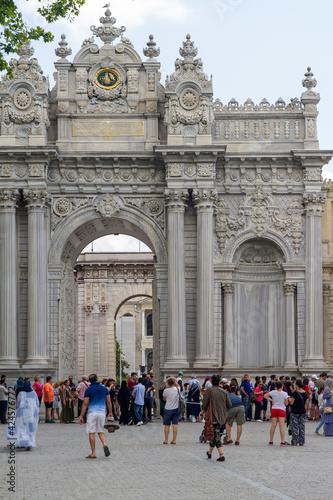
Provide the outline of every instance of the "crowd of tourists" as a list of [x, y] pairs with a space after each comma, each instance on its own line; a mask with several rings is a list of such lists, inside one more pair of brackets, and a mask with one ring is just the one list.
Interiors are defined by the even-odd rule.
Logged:
[[[76, 384], [71, 375], [67, 379], [54, 382], [51, 376], [46, 377], [46, 382], [42, 386], [40, 375], [35, 376], [32, 385], [29, 378], [19, 378], [14, 387], [16, 402], [15, 427], [6, 433], [9, 440], [15, 434], [17, 445], [29, 450], [35, 446], [35, 437], [39, 420], [39, 409], [43, 401], [45, 408], [45, 424], [52, 424], [58, 421], [64, 424], [74, 423], [76, 417], [80, 417], [80, 423], [86, 423], [89, 412], [94, 413], [94, 406], [98, 407], [99, 417], [123, 425], [145, 425], [157, 417], [158, 399], [160, 415], [163, 419], [164, 429], [164, 444], [168, 444], [170, 428], [172, 424], [172, 437], [171, 444], [176, 444], [179, 421], [213, 423], [209, 441], [210, 447], [206, 457], [211, 458], [214, 447], [218, 449], [220, 461], [224, 461], [222, 437], [225, 432], [224, 445], [233, 444], [231, 433], [234, 422], [237, 426], [235, 445], [239, 445], [243, 426], [246, 421], [254, 421], [260, 424], [265, 421], [271, 420], [269, 445], [273, 445], [276, 428], [279, 428], [281, 446], [288, 446], [284, 433], [287, 426], [292, 446], [305, 444], [305, 421], [313, 420], [318, 422], [315, 433], [319, 435], [322, 427], [324, 436], [333, 436], [333, 375], [329, 373], [314, 374], [310, 377], [304, 376], [300, 378], [284, 376], [257, 377], [252, 381], [246, 373], [239, 382], [235, 377], [228, 380], [217, 375], [206, 377], [202, 385], [194, 373], [185, 383], [183, 372], [179, 371], [177, 376], [168, 376], [161, 385], [157, 393], [152, 374], [144, 373], [140, 377], [133, 371], [128, 380], [123, 380], [119, 386], [113, 378], [106, 378], [99, 382], [96, 375], [85, 376]], [[8, 392], [5, 375], [0, 379], [0, 422], [6, 424]], [[88, 421], [87, 430], [89, 435], [96, 432], [96, 422], [92, 427]], [[87, 458], [95, 458], [94, 450]], [[97, 405], [95, 392], [100, 399]], [[106, 446], [104, 437], [104, 452]]]

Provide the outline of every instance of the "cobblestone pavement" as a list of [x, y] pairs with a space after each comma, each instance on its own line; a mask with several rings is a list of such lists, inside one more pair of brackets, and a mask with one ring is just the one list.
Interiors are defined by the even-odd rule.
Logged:
[[37, 436], [37, 448], [29, 452], [20, 449], [16, 450], [15, 493], [8, 491], [7, 474], [11, 473], [8, 462], [9, 450], [6, 446], [6, 426], [0, 424], [0, 500], [38, 500], [42, 499], [57, 500], [77, 499], [96, 500], [107, 498], [130, 500], [203, 499], [243, 500], [254, 499], [279, 499], [330, 500], [333, 484], [333, 438], [314, 434], [315, 422], [306, 423], [306, 445], [302, 447], [280, 447], [277, 433], [274, 447], [268, 447], [270, 422], [259, 423], [251, 422], [245, 424], [240, 446], [224, 446], [225, 462], [216, 462], [217, 453], [214, 449], [212, 460], [206, 458], [207, 444], [198, 442], [203, 424], [184, 422], [180, 423], [177, 445], [163, 445], [163, 428], [161, 419], [141, 427], [122, 427], [114, 434], [107, 434], [107, 442], [111, 450], [111, 457], [105, 458], [99, 439], [96, 448], [97, 461], [84, 459], [90, 452], [85, 426], [80, 426], [77, 421], [73, 424], [39, 424]]

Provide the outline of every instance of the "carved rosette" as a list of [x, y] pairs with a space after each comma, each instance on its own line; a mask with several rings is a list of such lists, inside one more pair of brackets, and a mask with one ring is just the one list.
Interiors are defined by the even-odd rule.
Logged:
[[115, 201], [113, 196], [110, 194], [104, 194], [101, 199], [101, 200], [96, 203], [95, 207], [96, 211], [100, 213], [102, 216], [107, 218], [112, 217], [115, 213], [120, 211], [120, 205]]
[[1, 126], [7, 135], [13, 135], [18, 139], [23, 139], [27, 138], [31, 135], [43, 135], [46, 141], [47, 128], [49, 127], [48, 106], [48, 79], [43, 76], [41, 68], [36, 58], [32, 58], [34, 51], [29, 42], [23, 42], [18, 50], [19, 59], [11, 59], [9, 63], [12, 69], [12, 76], [10, 79], [7, 74], [3, 76], [0, 87], [0, 98], [2, 101], [2, 121]]
[[166, 189], [164, 192], [165, 198], [165, 202], [169, 213], [170, 212], [185, 212], [186, 203], [189, 195], [187, 190]]
[[294, 283], [287, 283], [286, 281], [283, 285], [285, 295], [287, 296], [290, 295], [294, 296], [296, 289], [297, 285]]

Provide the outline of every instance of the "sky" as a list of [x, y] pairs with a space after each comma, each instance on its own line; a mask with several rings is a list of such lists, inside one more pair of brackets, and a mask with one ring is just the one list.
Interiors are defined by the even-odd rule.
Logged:
[[[333, 31], [332, 27], [333, 13], [333, 2], [329, 0], [132, 0], [87, 0], [78, 17], [73, 23], [63, 20], [48, 26], [37, 13], [38, 0], [17, 0], [18, 6], [30, 26], [42, 25], [49, 28], [55, 36], [55, 41], [47, 45], [40, 42], [33, 42], [35, 54], [45, 74], [50, 76], [51, 88], [53, 83], [54, 62], [57, 58], [54, 53], [61, 35], [65, 33], [73, 54], [67, 58], [71, 61], [85, 39], [91, 36], [90, 25], [100, 25], [99, 18], [104, 15], [103, 6], [109, 1], [112, 14], [117, 20], [116, 27], [126, 26], [124, 35], [131, 40], [135, 48], [145, 61], [142, 51], [152, 33], [161, 52], [158, 59], [161, 63], [162, 85], [166, 76], [174, 71], [174, 61], [179, 55], [179, 48], [189, 32], [198, 49], [198, 55], [203, 61], [205, 72], [213, 75], [214, 97], [220, 99], [225, 105], [233, 96], [241, 104], [249, 97], [257, 104], [265, 97], [273, 104], [280, 96], [288, 103], [292, 97], [299, 97], [304, 90], [301, 83], [307, 67], [311, 67], [318, 83], [316, 90], [322, 96], [319, 104], [318, 133], [321, 149], [333, 151], [333, 131], [331, 126], [333, 114]], [[323, 178], [333, 178], [333, 161], [323, 169]]]

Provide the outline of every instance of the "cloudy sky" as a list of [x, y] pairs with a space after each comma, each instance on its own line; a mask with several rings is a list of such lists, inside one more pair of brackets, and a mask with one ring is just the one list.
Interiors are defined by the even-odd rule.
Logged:
[[[280, 97], [289, 102], [290, 98], [299, 97], [304, 89], [301, 84], [306, 67], [310, 65], [318, 82], [317, 90], [320, 94], [318, 129], [321, 149], [333, 149], [333, 131], [332, 127], [333, 107], [333, 31], [332, 27], [333, 11], [333, 1], [326, 0], [237, 0], [110, 0], [110, 8], [117, 21], [116, 26], [124, 25], [126, 29], [124, 36], [130, 38], [139, 54], [143, 57], [142, 50], [148, 40], [149, 34], [153, 34], [161, 53], [158, 59], [161, 63], [162, 81], [174, 70], [174, 60], [179, 56], [178, 49], [189, 32], [199, 50], [198, 57], [202, 57], [205, 72], [213, 75], [214, 95], [226, 104], [233, 96], [242, 104], [249, 96], [256, 104], [264, 97], [273, 103]], [[105, 13], [103, 7], [109, 0], [87, 0], [78, 18], [72, 23], [60, 21], [49, 27], [55, 35], [55, 41], [47, 45], [34, 42], [35, 54], [53, 87], [53, 63], [56, 59], [54, 52], [62, 33], [66, 34], [69, 45], [73, 51], [70, 61], [80, 48], [83, 40], [91, 36], [90, 25], [100, 25], [99, 18]], [[30, 26], [44, 25], [42, 19], [36, 13], [38, 0], [18, 0], [19, 7]], [[323, 170], [324, 177], [333, 178], [333, 162]]]

